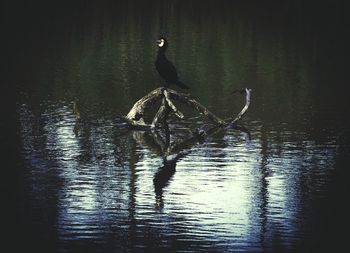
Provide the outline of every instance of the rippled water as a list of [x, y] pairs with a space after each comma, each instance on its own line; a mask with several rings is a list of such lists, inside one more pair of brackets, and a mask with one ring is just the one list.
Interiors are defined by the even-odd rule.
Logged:
[[[331, 68], [332, 63], [342, 67], [342, 52], [332, 41], [320, 42], [326, 34], [313, 33], [309, 39], [304, 38], [304, 31], [295, 23], [282, 24], [281, 6], [271, 11], [272, 17], [267, 18], [264, 8], [258, 4], [249, 15], [246, 4], [230, 10], [205, 5], [195, 15], [190, 11], [195, 5], [172, 4], [152, 5], [142, 12], [131, 3], [109, 9], [107, 5], [84, 7], [86, 12], [70, 10], [66, 20], [57, 14], [47, 27], [56, 26], [57, 30], [38, 35], [31, 33], [24, 38], [41, 38], [39, 44], [16, 53], [12, 62], [10, 83], [15, 86], [13, 121], [9, 132], [17, 153], [15, 195], [16, 217], [13, 222], [18, 240], [23, 240], [35, 250], [49, 252], [161, 252], [317, 252], [335, 248], [344, 242], [335, 224], [344, 221], [345, 168], [348, 164], [349, 146], [349, 104], [341, 88], [348, 81], [341, 68]], [[127, 114], [133, 103], [161, 83], [153, 67], [156, 48], [154, 41], [160, 32], [167, 33], [171, 40], [169, 56], [177, 65], [183, 79], [191, 88], [191, 93], [214, 112], [225, 118], [236, 114], [244, 104], [244, 97], [230, 91], [247, 86], [253, 89], [251, 108], [238, 126], [218, 129], [202, 140], [189, 141], [193, 129], [209, 124], [203, 117], [183, 106], [184, 120], [170, 119], [170, 135], [162, 129], [154, 132], [129, 130], [118, 116]], [[166, 153], [162, 142], [167, 138], [179, 145]], [[314, 25], [301, 17], [305, 29], [311, 31]], [[36, 20], [32, 29], [46, 28], [40, 21]], [[76, 20], [70, 29], [58, 23]], [[73, 110], [74, 104], [78, 106], [82, 118], [77, 118]], [[333, 48], [333, 59], [324, 49]], [[296, 37], [290, 37], [289, 31], [297, 31]]]
[[[32, 201], [32, 221], [37, 225], [52, 225], [55, 231], [58, 249], [67, 250], [73, 248], [114, 250], [173, 249], [180, 251], [268, 251], [280, 246], [284, 250], [293, 250], [303, 237], [313, 231], [307, 224], [310, 215], [318, 211], [307, 205], [315, 199], [324, 196], [325, 187], [335, 166], [338, 144], [334, 141], [327, 141], [320, 144], [306, 138], [306, 134], [291, 132], [288, 128], [276, 130], [262, 130], [262, 122], [249, 120], [249, 134], [236, 129], [221, 130], [201, 143], [197, 143], [171, 156], [162, 157], [160, 147], [155, 144], [151, 133], [125, 130], [123, 123], [104, 118], [83, 122], [74, 132], [77, 122], [70, 103], [59, 102], [38, 117], [31, 113], [26, 105], [20, 106], [21, 130], [25, 176], [31, 188], [26, 194]], [[185, 139], [188, 132], [176, 135], [176, 140], [181, 137]], [[299, 134], [299, 142], [292, 139], [294, 134]], [[272, 140], [277, 137], [283, 139], [282, 143]], [[52, 208], [54, 213], [48, 212]]]

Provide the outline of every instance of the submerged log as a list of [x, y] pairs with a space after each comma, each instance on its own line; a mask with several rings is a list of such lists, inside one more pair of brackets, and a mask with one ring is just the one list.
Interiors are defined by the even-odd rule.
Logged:
[[[155, 128], [161, 125], [170, 113], [172, 112], [181, 119], [185, 117], [182, 112], [178, 110], [172, 100], [183, 103], [189, 106], [205, 116], [215, 124], [223, 126], [230, 124], [234, 124], [241, 119], [248, 109], [250, 105], [251, 93], [251, 89], [246, 88], [240, 92], [242, 93], [246, 92], [246, 101], [245, 105], [239, 114], [235, 117], [229, 118], [228, 120], [224, 120], [214, 114], [201, 104], [189, 94], [181, 93], [171, 89], [161, 88], [157, 88], [149, 93], [145, 96], [136, 102], [132, 108], [129, 112], [124, 118], [126, 120], [130, 127], [138, 129], [144, 129]], [[162, 99], [161, 105], [154, 118], [153, 119], [152, 123], [146, 123], [144, 119], [145, 113], [157, 102]]]

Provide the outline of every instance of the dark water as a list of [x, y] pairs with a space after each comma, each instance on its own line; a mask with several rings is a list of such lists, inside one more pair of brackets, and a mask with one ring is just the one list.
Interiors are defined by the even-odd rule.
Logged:
[[[9, 165], [5, 166], [13, 182], [3, 176], [5, 194], [11, 198], [3, 207], [8, 213], [2, 217], [8, 222], [5, 239], [14, 252], [23, 245], [38, 252], [174, 252], [331, 252], [347, 244], [343, 230], [347, 219], [347, 176], [350, 136], [348, 86], [348, 54], [345, 19], [348, 7], [338, 2], [307, 4], [298, 1], [231, 3], [225, 1], [201, 2], [130, 1], [126, 3], [107, 3], [77, 2], [73, 5], [63, 4], [10, 4], [5, 6], [5, 42], [2, 110], [10, 117], [2, 122], [2, 152]], [[220, 117], [226, 118], [237, 114], [244, 104], [244, 96], [230, 92], [247, 86], [253, 89], [251, 108], [240, 123], [241, 129], [229, 128], [218, 130], [202, 141], [188, 142], [190, 130], [210, 123], [193, 111], [179, 104], [185, 120], [170, 119], [170, 143], [186, 143], [166, 157], [158, 141], [165, 132], [154, 133], [128, 130], [117, 115], [126, 115], [135, 101], [162, 84], [155, 70], [156, 40], [161, 33], [169, 39], [168, 56], [176, 65], [182, 81], [191, 87], [190, 93]], [[82, 118], [78, 121], [73, 110], [75, 102]]]

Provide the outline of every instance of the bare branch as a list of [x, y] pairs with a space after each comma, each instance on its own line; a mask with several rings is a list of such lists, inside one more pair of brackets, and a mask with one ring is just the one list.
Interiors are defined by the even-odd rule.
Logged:
[[226, 122], [211, 112], [204, 106], [197, 101], [188, 94], [179, 93], [179, 92], [172, 90], [168, 90], [172, 99], [177, 100], [181, 102], [186, 104], [201, 113], [202, 113], [212, 121], [217, 124], [222, 125], [226, 124], [224, 123]]
[[246, 97], [246, 101], [245, 105], [241, 111], [236, 117], [235, 119], [230, 122], [230, 124], [234, 124], [241, 119], [248, 109], [250, 105], [251, 99], [251, 94], [252, 90], [248, 88], [245, 88]]
[[163, 92], [165, 99], [169, 106], [174, 112], [176, 116], [182, 119], [183, 117], [184, 119], [184, 116], [175, 106], [171, 100], [168, 93], [166, 89], [164, 89]]
[[169, 107], [167, 103], [165, 102], [165, 98], [163, 98], [162, 101], [162, 103], [154, 118], [152, 122], [152, 128], [154, 128], [158, 125], [160, 124], [164, 124], [167, 116], [169, 113]]
[[146, 95], [136, 102], [125, 118], [128, 120], [132, 121], [136, 121], [143, 117], [146, 110], [147, 109], [153, 104], [161, 98], [162, 92], [162, 88], [157, 88]]
[[[176, 116], [182, 119], [185, 116], [178, 110], [172, 100], [178, 101], [187, 105], [196, 110], [205, 116], [214, 123], [220, 126], [225, 126], [230, 124], [234, 124], [241, 119], [248, 109], [250, 105], [251, 97], [251, 89], [247, 88], [238, 92], [242, 93], [246, 92], [246, 101], [245, 105], [241, 111], [234, 119], [224, 120], [214, 114], [201, 104], [189, 94], [181, 93], [171, 89], [157, 88], [149, 93], [145, 96], [136, 102], [125, 118], [125, 119], [131, 127], [141, 129], [145, 129], [154, 128], [165, 120], [167, 116], [170, 112], [170, 108], [174, 112]], [[149, 108], [157, 101], [158, 101], [163, 97], [162, 103], [153, 120], [151, 124], [144, 122], [144, 115]]]

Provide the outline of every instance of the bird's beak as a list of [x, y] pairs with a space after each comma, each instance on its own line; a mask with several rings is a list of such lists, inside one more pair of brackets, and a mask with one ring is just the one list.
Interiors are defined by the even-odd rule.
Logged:
[[157, 40], [157, 44], [160, 44], [161, 42], [161, 40]]

